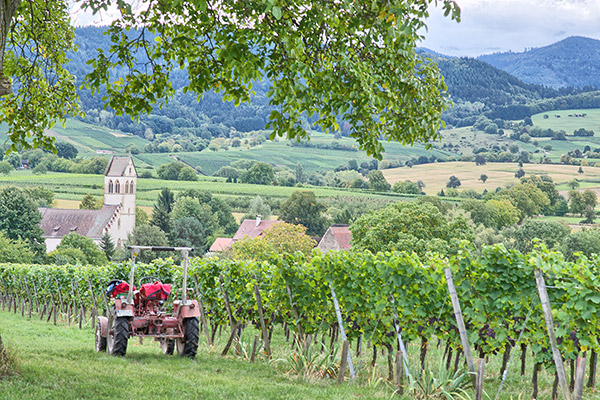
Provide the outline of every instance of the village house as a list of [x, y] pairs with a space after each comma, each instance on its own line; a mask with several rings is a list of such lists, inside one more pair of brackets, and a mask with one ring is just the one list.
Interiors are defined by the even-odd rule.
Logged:
[[330, 251], [348, 251], [351, 247], [351, 232], [349, 229], [349, 225], [341, 224], [334, 224], [329, 228], [319, 242], [317, 247], [321, 252], [326, 253]]
[[262, 220], [259, 214], [256, 219], [244, 219], [242, 223], [232, 238], [217, 238], [211, 246], [209, 250], [209, 255], [214, 253], [221, 252], [231, 249], [234, 242], [242, 239], [245, 237], [255, 238], [261, 236], [265, 230], [269, 229], [274, 225], [282, 222], [283, 221], [271, 220]]

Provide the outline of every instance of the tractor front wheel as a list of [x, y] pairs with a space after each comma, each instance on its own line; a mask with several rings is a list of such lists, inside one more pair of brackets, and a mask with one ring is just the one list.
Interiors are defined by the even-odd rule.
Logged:
[[197, 316], [192, 318], [187, 318], [183, 320], [184, 337], [176, 339], [176, 344], [177, 352], [180, 356], [189, 357], [193, 359], [196, 355], [199, 341], [199, 324]]
[[175, 341], [171, 339], [167, 339], [160, 342], [162, 353], [166, 355], [173, 355], [175, 345]]
[[110, 331], [107, 336], [108, 353], [115, 356], [125, 356], [127, 348], [127, 344], [129, 336], [129, 321], [127, 317], [118, 317], [113, 320], [112, 328], [113, 332], [111, 336]]
[[96, 352], [105, 352], [107, 347], [107, 339], [108, 338], [102, 337], [101, 330], [101, 324], [100, 320], [98, 320], [96, 325], [95, 338], [95, 348]]

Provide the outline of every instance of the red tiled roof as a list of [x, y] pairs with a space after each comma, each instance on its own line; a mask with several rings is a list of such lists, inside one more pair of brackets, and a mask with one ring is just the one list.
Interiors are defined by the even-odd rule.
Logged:
[[351, 232], [348, 226], [338, 226], [334, 225], [329, 228], [334, 236], [339, 246], [339, 250], [347, 250], [351, 248], [351, 243], [350, 245], [351, 237]]
[[260, 220], [258, 225], [256, 224], [256, 220], [245, 219], [240, 226], [233, 238], [233, 240], [239, 240], [247, 236], [254, 238], [261, 235], [263, 231], [269, 229], [275, 224], [281, 223], [283, 221], [271, 220]]
[[234, 241], [232, 238], [217, 238], [214, 243], [210, 246], [209, 252], [221, 252], [226, 250], [229, 249]]
[[61, 238], [72, 232], [94, 239], [98, 239], [102, 237], [104, 229], [114, 216], [118, 215], [118, 205], [105, 205], [99, 210], [69, 209], [41, 208], [39, 210], [43, 216], [40, 225], [44, 232], [43, 238]]

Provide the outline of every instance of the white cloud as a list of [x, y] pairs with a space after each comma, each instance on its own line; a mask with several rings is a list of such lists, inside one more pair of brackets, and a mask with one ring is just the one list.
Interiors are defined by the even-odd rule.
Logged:
[[75, 3], [71, 2], [70, 6], [71, 24], [74, 26], [103, 25], [109, 25], [114, 20], [120, 16], [118, 9], [114, 4], [105, 11], [103, 10], [93, 14], [91, 10], [84, 10], [82, 7], [82, 3], [78, 2]]
[[426, 38], [422, 45], [445, 54], [462, 56], [466, 55], [471, 56], [498, 51], [522, 51], [526, 48], [546, 46], [569, 36], [579, 35], [600, 39], [598, 24], [600, 20], [600, 0], [530, 0], [526, 1], [512, 0], [457, 0], [461, 10], [461, 22], [457, 23], [443, 16], [442, 10], [432, 9], [431, 16], [427, 22], [429, 29], [425, 34]]

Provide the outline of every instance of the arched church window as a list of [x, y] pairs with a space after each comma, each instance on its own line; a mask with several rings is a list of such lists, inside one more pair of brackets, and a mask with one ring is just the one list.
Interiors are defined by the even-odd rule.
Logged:
[[117, 179], [115, 187], [115, 193], [120, 193], [120, 183]]
[[113, 185], [113, 181], [111, 180], [109, 180], [108, 189], [108, 193], [113, 193], [113, 189], [114, 189]]
[[134, 192], [134, 183], [132, 180], [130, 183], [130, 189], [129, 191], [132, 195]]
[[126, 181], [124, 187], [124, 192], [125, 194], [129, 193], [129, 185], [128, 183], [130, 182]]

